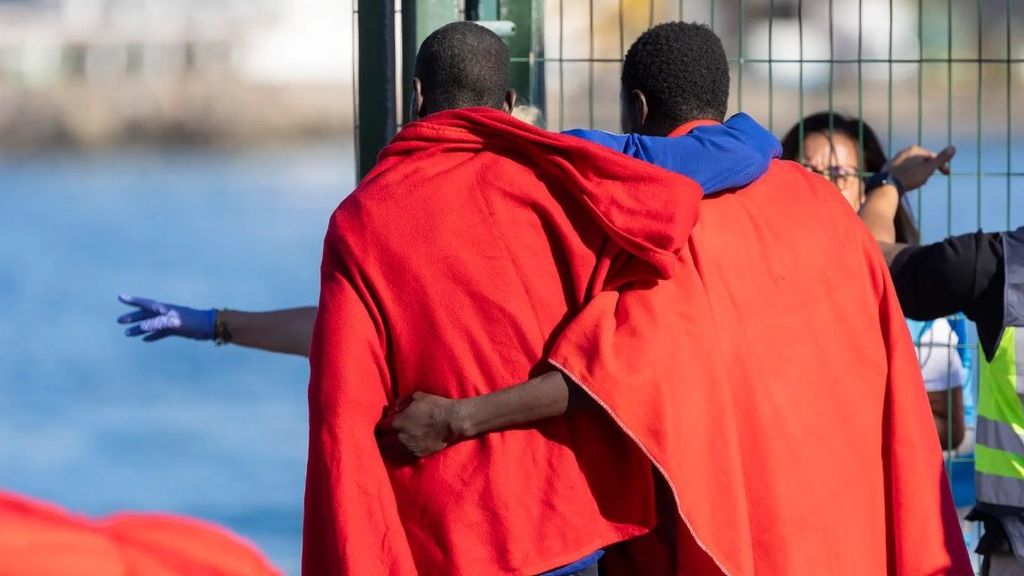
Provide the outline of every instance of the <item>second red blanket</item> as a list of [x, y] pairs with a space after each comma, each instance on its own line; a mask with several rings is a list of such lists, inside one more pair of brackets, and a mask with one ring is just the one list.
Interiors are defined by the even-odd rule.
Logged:
[[[672, 279], [610, 283], [564, 332], [550, 358], [580, 382], [612, 414], [664, 474], [678, 503], [679, 574], [788, 575], [971, 574], [943, 469], [939, 445], [913, 347], [886, 266], [876, 244], [831, 184], [794, 163], [779, 161], [755, 185], [702, 201], [700, 220]], [[647, 573], [634, 565], [628, 573]]]

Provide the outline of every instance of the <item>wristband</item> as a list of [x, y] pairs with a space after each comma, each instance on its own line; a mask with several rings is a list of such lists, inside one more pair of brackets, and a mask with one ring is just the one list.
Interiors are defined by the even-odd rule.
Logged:
[[877, 172], [865, 182], [865, 189], [869, 192], [881, 186], [889, 184], [895, 187], [899, 196], [903, 196], [906, 191], [901, 181], [889, 172], [882, 171], [884, 172]]
[[218, 309], [216, 312], [216, 316], [214, 332], [214, 343], [218, 346], [222, 346], [231, 342], [232, 340], [232, 335], [228, 325], [223, 316], [224, 309]]

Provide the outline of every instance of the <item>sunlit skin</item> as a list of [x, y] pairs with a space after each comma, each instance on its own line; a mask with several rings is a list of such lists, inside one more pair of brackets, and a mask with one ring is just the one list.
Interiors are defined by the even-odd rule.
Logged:
[[859, 210], [864, 201], [865, 192], [863, 182], [859, 175], [859, 158], [857, 142], [842, 133], [833, 133], [831, 137], [821, 131], [806, 135], [803, 147], [804, 153], [803, 164], [808, 168], [831, 179], [854, 210]]

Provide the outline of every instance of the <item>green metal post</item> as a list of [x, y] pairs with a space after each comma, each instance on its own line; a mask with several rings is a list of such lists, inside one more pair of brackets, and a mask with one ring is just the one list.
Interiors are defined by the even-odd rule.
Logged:
[[403, 0], [401, 21], [402, 31], [402, 81], [401, 90], [402, 98], [399, 104], [401, 111], [402, 125], [412, 122], [411, 111], [411, 98], [412, 80], [415, 74], [415, 60], [419, 44], [417, 40], [417, 3], [413, 0]]
[[357, 154], [360, 178], [366, 175], [376, 163], [377, 155], [395, 132], [396, 124], [395, 100], [396, 96], [395, 74], [394, 11], [393, 0], [358, 0], [359, 17], [358, 108], [358, 121], [359, 129]]
[[466, 0], [466, 16], [467, 20], [481, 20], [486, 21], [498, 19], [498, 0]]
[[411, 102], [409, 93], [414, 75], [416, 54], [420, 45], [430, 33], [443, 26], [458, 19], [458, 0], [403, 0], [402, 19], [402, 58], [403, 66], [402, 83], [403, 93], [402, 112], [403, 124], [410, 122]]
[[415, 3], [415, 44], [417, 48], [429, 34], [441, 27], [459, 19], [459, 0], [406, 0], [411, 4]]
[[498, 8], [498, 19], [512, 21], [516, 27], [516, 34], [506, 39], [512, 61], [511, 70], [512, 87], [531, 104], [545, 111], [544, 92], [544, 77], [542, 65], [537, 63], [543, 61], [543, 0], [502, 0]]

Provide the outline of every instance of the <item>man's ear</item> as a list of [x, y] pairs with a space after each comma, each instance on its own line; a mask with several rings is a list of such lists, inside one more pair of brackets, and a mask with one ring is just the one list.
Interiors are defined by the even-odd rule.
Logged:
[[424, 100], [422, 92], [422, 84], [419, 78], [415, 77], [412, 80], [412, 95], [410, 103], [410, 107], [411, 117], [415, 119], [421, 118], [424, 114], [423, 105]]
[[510, 88], [506, 91], [503, 108], [504, 112], [510, 113], [514, 110], [516, 102], [517, 95], [515, 90]]
[[649, 111], [645, 96], [641, 90], [633, 89], [629, 96], [629, 111], [632, 123], [635, 131], [640, 132], [647, 122]]

